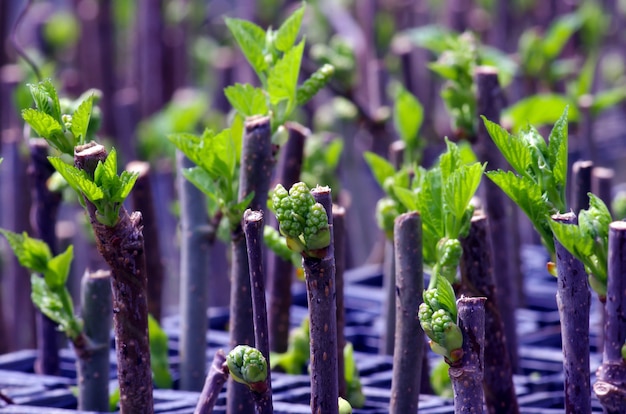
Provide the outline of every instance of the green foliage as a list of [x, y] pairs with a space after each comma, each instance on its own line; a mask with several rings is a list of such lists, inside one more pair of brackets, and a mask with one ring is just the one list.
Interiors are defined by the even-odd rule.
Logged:
[[433, 368], [430, 378], [431, 385], [436, 395], [446, 398], [453, 398], [454, 395], [448, 371], [449, 365], [444, 361], [442, 361]]
[[470, 138], [475, 136], [477, 125], [475, 89], [473, 78], [474, 70], [477, 66], [484, 65], [495, 66], [498, 70], [500, 83], [503, 87], [509, 84], [517, 68], [515, 62], [503, 53], [481, 44], [472, 33], [468, 32], [460, 34], [436, 25], [427, 25], [401, 32], [398, 36], [406, 39], [417, 46], [425, 48], [433, 52], [437, 56], [437, 60], [429, 65], [430, 69], [446, 80], [441, 95], [446, 107], [450, 113], [455, 134], [461, 138]]
[[510, 124], [514, 132], [518, 132], [529, 124], [537, 126], [553, 124], [558, 121], [566, 107], [568, 108], [567, 114], [569, 122], [575, 122], [579, 120], [580, 115], [577, 107], [571, 99], [565, 96], [557, 94], [538, 94], [522, 99], [504, 110], [502, 115], [503, 123]]
[[405, 164], [420, 163], [422, 157], [421, 150], [423, 143], [418, 136], [419, 130], [423, 121], [423, 108], [419, 101], [407, 90], [400, 86], [396, 95], [393, 110], [393, 120], [395, 128], [401, 139], [406, 144], [405, 157]]
[[[73, 259], [73, 246], [69, 246], [65, 252], [53, 257], [49, 248], [45, 242], [29, 237], [27, 233], [18, 234], [1, 228], [0, 232], [4, 235], [21, 265], [31, 271], [31, 299], [40, 311], [54, 321], [59, 324], [61, 330], [65, 332], [70, 339], [75, 340], [82, 332], [82, 322], [75, 316], [70, 294], [65, 284], [70, 271], [70, 266]], [[42, 274], [43, 278], [38, 275]]]
[[582, 21], [579, 15], [575, 13], [572, 13], [560, 16], [552, 22], [545, 33], [541, 34], [536, 28], [532, 28], [525, 31], [520, 38], [518, 48], [522, 72], [528, 77], [536, 79], [550, 86], [560, 79], [569, 74], [569, 71], [560, 71], [559, 68], [563, 66], [563, 61], [558, 59], [558, 57], [568, 41], [576, 31], [580, 28]]
[[334, 73], [333, 77], [344, 89], [348, 90], [354, 86], [356, 79], [356, 60], [353, 49], [346, 39], [339, 35], [335, 35], [327, 42], [323, 42], [317, 43], [311, 46], [310, 55], [315, 62], [320, 65], [331, 65], [334, 69]]
[[351, 404], [346, 400], [340, 397], [338, 399], [338, 406], [339, 414], [351, 414], [353, 413]]
[[288, 119], [298, 106], [302, 105], [312, 98], [332, 77], [335, 68], [328, 63], [314, 73], [298, 88], [298, 81], [305, 43], [304, 39], [296, 44], [305, 9], [304, 2], [276, 31], [271, 28], [265, 30], [250, 21], [232, 18], [225, 18], [226, 24], [246, 58], [256, 73], [261, 83], [261, 88], [254, 88], [250, 85], [239, 85], [227, 88], [225, 92], [227, 98], [235, 110], [243, 117], [259, 114], [270, 114], [274, 133]]
[[149, 344], [150, 348], [151, 366], [153, 374], [153, 379], [155, 384], [158, 388], [165, 389], [172, 388], [173, 381], [172, 376], [169, 370], [168, 353], [168, 339], [166, 334], [160, 326], [157, 320], [152, 317], [152, 315], [148, 315]]
[[418, 315], [422, 328], [430, 339], [430, 344], [432, 351], [445, 357], [447, 362], [452, 363], [458, 360], [462, 355], [462, 349], [463, 337], [459, 327], [456, 323], [457, 313], [454, 291], [447, 279], [441, 277], [436, 287], [426, 290], [423, 295], [424, 302], [420, 304]]
[[255, 348], [245, 345], [238, 345], [228, 353], [226, 362], [231, 376], [234, 380], [248, 386], [253, 389], [256, 383], [265, 382], [267, 377], [267, 363], [261, 352]]
[[337, 168], [341, 159], [344, 143], [342, 139], [335, 137], [329, 140], [322, 136], [313, 134], [307, 137], [305, 142], [304, 157], [300, 178], [304, 182], [311, 188], [320, 182], [327, 183], [329, 187], [333, 189], [333, 196], [338, 195], [341, 187], [337, 172]]
[[271, 369], [275, 369], [279, 367], [286, 373], [294, 375], [302, 374], [306, 368], [310, 355], [310, 344], [309, 319], [305, 316], [300, 326], [291, 330], [289, 334], [287, 351], [283, 353], [271, 353], [270, 357]]
[[227, 221], [228, 226], [232, 229], [237, 226], [243, 213], [254, 196], [251, 192], [244, 200], [238, 201], [238, 176], [241, 146], [241, 135], [237, 133], [232, 128], [216, 133], [207, 129], [201, 136], [185, 133], [169, 135], [169, 140], [197, 166], [183, 170], [183, 175], [207, 196], [207, 202], [210, 216], [214, 216], [220, 212]]
[[280, 235], [279, 231], [270, 226], [266, 225], [264, 228], [264, 242], [267, 247], [284, 260], [292, 263], [292, 265], [297, 269], [302, 267], [300, 256], [288, 247], [286, 238]]
[[294, 251], [309, 257], [323, 257], [324, 251], [330, 244], [330, 230], [325, 209], [320, 203], [316, 203], [307, 185], [301, 181], [294, 184], [288, 192], [281, 184], [277, 185], [272, 194], [272, 208], [279, 223], [279, 229], [281, 234], [286, 237], [287, 246]]
[[516, 136], [510, 134], [500, 126], [493, 123], [483, 118], [487, 130], [502, 154], [515, 171], [488, 171], [487, 176], [497, 185], [520, 207], [529, 218], [540, 235], [544, 244], [551, 254], [555, 254], [553, 235], [550, 226], [550, 216], [557, 213], [566, 211], [567, 147], [567, 107], [554, 126], [550, 134], [547, 146], [544, 139], [533, 126], [529, 126], [524, 129]]
[[573, 255], [584, 264], [585, 269], [589, 276], [590, 285], [600, 297], [605, 297], [607, 293], [608, 255], [608, 241], [609, 225], [612, 220], [610, 212], [601, 199], [589, 192], [590, 208], [579, 212], [577, 225], [560, 223], [552, 220], [549, 223], [554, 236], [559, 242], [564, 247]]
[[366, 398], [363, 392], [358, 369], [354, 356], [354, 350], [351, 342], [346, 342], [343, 350], [344, 364], [344, 374], [346, 385], [346, 398], [347, 400], [353, 408], [364, 408]]
[[[47, 140], [49, 144], [62, 153], [73, 156], [75, 146], [83, 144], [93, 137], [89, 133], [92, 123], [91, 118], [94, 111], [95, 95], [82, 96], [79, 103], [64, 104], [62, 108], [62, 103], [51, 80], [47, 79], [36, 84], [28, 84], [36, 109], [29, 108], [22, 110], [22, 117], [39, 136]], [[61, 109], [69, 109], [75, 107], [73, 113], [64, 113]], [[93, 121], [99, 123], [99, 117]]]
[[92, 178], [86, 172], [64, 162], [60, 157], [49, 157], [50, 162], [63, 177], [71, 187], [96, 206], [96, 216], [99, 222], [109, 227], [115, 226], [119, 219], [119, 211], [124, 201], [132, 189], [137, 178], [138, 174], [124, 171], [118, 176], [117, 172], [117, 153], [113, 148], [104, 162], [99, 162]]

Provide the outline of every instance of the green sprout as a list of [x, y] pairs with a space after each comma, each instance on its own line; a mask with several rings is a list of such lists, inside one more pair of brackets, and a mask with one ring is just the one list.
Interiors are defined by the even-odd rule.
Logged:
[[[64, 154], [74, 156], [74, 147], [88, 142], [93, 136], [94, 131], [99, 125], [99, 116], [92, 121], [92, 113], [100, 95], [97, 91], [90, 91], [89, 96], [81, 96], [80, 103], [61, 101], [51, 80], [47, 79], [36, 84], [28, 84], [31, 95], [37, 108], [27, 108], [22, 111], [22, 117], [40, 137], [45, 138], [49, 144]], [[62, 110], [72, 110], [72, 114], [66, 113]]]
[[[86, 171], [65, 163], [60, 157], [49, 157], [50, 162], [57, 171], [75, 191], [82, 195], [96, 207], [96, 216], [99, 222], [109, 227], [114, 227], [119, 220], [119, 213], [124, 201], [132, 189], [139, 174], [124, 171], [118, 176], [117, 171], [117, 154], [114, 148], [108, 155], [104, 162], [99, 161], [92, 178]], [[85, 205], [82, 199], [81, 204]]]
[[326, 210], [320, 203], [316, 203], [307, 185], [302, 182], [298, 182], [293, 185], [288, 192], [280, 183], [275, 188], [272, 195], [272, 208], [276, 215], [279, 225], [279, 231], [287, 240], [287, 246], [294, 251], [310, 257], [316, 257], [320, 258], [324, 256], [324, 251], [330, 244], [330, 230]]
[[[32, 301], [41, 311], [45, 315], [58, 324], [60, 328], [72, 340], [76, 340], [83, 332], [83, 322], [75, 316], [71, 296], [66, 286], [66, 282], [70, 271], [70, 267], [73, 257], [73, 246], [69, 246], [65, 252], [53, 257], [47, 244], [40, 240], [29, 237], [27, 233], [18, 234], [1, 228], [0, 232], [4, 235], [21, 265], [31, 271]], [[42, 279], [38, 274], [44, 275]]]
[[268, 371], [267, 362], [263, 355], [258, 349], [245, 345], [239, 345], [229, 352], [226, 360], [229, 371], [233, 379], [238, 382], [247, 385], [253, 391], [260, 393], [265, 392], [267, 388], [266, 380]]
[[456, 323], [457, 317], [457, 311], [454, 290], [446, 278], [440, 278], [436, 288], [429, 289], [424, 291], [423, 296], [424, 302], [420, 304], [418, 315], [422, 328], [430, 339], [429, 343], [434, 352], [445, 357], [447, 363], [452, 365], [462, 357], [463, 353], [462, 349], [463, 339], [462, 332]]
[[226, 17], [225, 22], [240, 48], [260, 80], [261, 87], [255, 87], [249, 84], [237, 84], [227, 87], [224, 92], [229, 102], [241, 117], [247, 117], [255, 115], [271, 115], [272, 131], [276, 132], [298, 107], [306, 103], [321, 89], [327, 84], [334, 73], [334, 67], [330, 64], [325, 64], [311, 75], [302, 85], [298, 86], [298, 82], [305, 43], [304, 39], [296, 44], [305, 10], [304, 2], [276, 31], [271, 28], [265, 30], [250, 21]]
[[346, 400], [340, 397], [339, 396], [338, 403], [339, 414], [352, 414], [353, 410], [351, 404]]
[[551, 255], [555, 256], [555, 249], [553, 233], [550, 224], [552, 214], [566, 212], [566, 199], [565, 194], [566, 188], [568, 155], [567, 142], [567, 106], [550, 133], [547, 144], [535, 127], [529, 126], [521, 131], [516, 137], [500, 126], [483, 118], [487, 131], [502, 154], [514, 171], [506, 171], [500, 170], [486, 172], [487, 176], [507, 194], [526, 214], [541, 237], [543, 243]]
[[589, 277], [589, 284], [603, 301], [606, 297], [607, 291], [608, 261], [608, 241], [609, 225], [612, 220], [610, 213], [603, 201], [592, 193], [588, 193], [590, 201], [588, 210], [581, 210], [578, 216], [578, 225], [560, 223], [553, 220], [549, 221], [550, 227], [557, 240], [573, 255], [582, 262]]

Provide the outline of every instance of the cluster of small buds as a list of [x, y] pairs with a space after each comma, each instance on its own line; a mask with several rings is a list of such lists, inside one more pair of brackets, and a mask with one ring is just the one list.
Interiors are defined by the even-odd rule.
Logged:
[[259, 383], [263, 384], [266, 380], [267, 376], [267, 361], [258, 349], [245, 345], [239, 345], [229, 352], [226, 360], [229, 371], [233, 379], [238, 382], [248, 385], [251, 389], [256, 390], [263, 389], [263, 386], [259, 386]]
[[298, 252], [304, 251], [308, 252], [323, 249], [330, 244], [330, 233], [327, 214], [325, 209], [320, 203], [316, 203], [307, 185], [302, 182], [297, 182], [287, 191], [280, 183], [276, 186], [272, 195], [272, 207], [279, 223], [279, 230], [287, 239], [287, 246], [291, 249]]
[[418, 317], [423, 330], [431, 340], [430, 344], [433, 351], [445, 357], [450, 361], [454, 361], [460, 357], [460, 350], [462, 346], [462, 334], [451, 313], [440, 305], [437, 293], [437, 289], [429, 289], [423, 293], [424, 302], [420, 304], [418, 312]]

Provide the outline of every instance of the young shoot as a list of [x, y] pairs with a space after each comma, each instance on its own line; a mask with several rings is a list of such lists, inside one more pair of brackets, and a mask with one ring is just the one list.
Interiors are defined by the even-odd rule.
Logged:
[[565, 193], [566, 189], [568, 148], [567, 143], [567, 106], [558, 121], [554, 124], [547, 143], [534, 126], [529, 126], [521, 131], [517, 136], [512, 135], [502, 127], [482, 117], [487, 131], [502, 154], [514, 171], [506, 171], [500, 170], [486, 172], [487, 176], [507, 194], [526, 214], [541, 237], [543, 243], [554, 258], [555, 252], [553, 233], [550, 226], [551, 216], [557, 213], [564, 213], [566, 209], [566, 200]]
[[589, 280], [590, 285], [598, 295], [603, 302], [606, 298], [607, 290], [609, 225], [612, 220], [610, 212], [602, 200], [592, 193], [588, 193], [590, 202], [588, 210], [581, 210], [578, 216], [578, 225], [560, 223], [553, 220], [549, 221], [550, 227], [557, 240], [573, 255], [584, 264]]
[[286, 121], [297, 108], [307, 102], [328, 83], [334, 72], [334, 66], [325, 64], [311, 75], [301, 86], [298, 82], [305, 43], [304, 39], [296, 44], [305, 10], [304, 3], [276, 30], [269, 28], [265, 30], [249, 21], [232, 18], [225, 18], [226, 24], [246, 58], [260, 80], [261, 87], [255, 87], [249, 84], [236, 84], [225, 89], [225, 95], [233, 107], [242, 118], [257, 115], [270, 115], [273, 133]]
[[238, 345], [228, 353], [226, 362], [231, 376], [235, 381], [247, 385], [253, 392], [262, 393], [267, 390], [267, 386], [266, 381], [268, 369], [266, 360], [260, 351], [255, 348], [245, 345]]
[[66, 282], [69, 275], [71, 263], [73, 259], [73, 246], [69, 246], [65, 252], [53, 257], [47, 244], [40, 240], [29, 237], [27, 233], [18, 234], [1, 228], [0, 232], [4, 235], [21, 265], [31, 271], [31, 298], [33, 302], [42, 313], [58, 324], [60, 329], [73, 341], [77, 340], [83, 331], [83, 323], [74, 313], [73, 305], [70, 293], [66, 286]]

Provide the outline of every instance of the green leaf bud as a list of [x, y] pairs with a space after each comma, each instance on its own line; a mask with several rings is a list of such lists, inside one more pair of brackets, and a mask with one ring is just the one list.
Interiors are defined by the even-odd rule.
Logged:
[[388, 238], [391, 239], [393, 235], [394, 223], [395, 218], [400, 214], [399, 207], [398, 203], [394, 200], [388, 197], [384, 197], [377, 202], [375, 214], [378, 226], [383, 230]]
[[352, 408], [349, 402], [344, 399], [340, 397], [339, 396], [338, 403], [339, 414], [352, 414]]
[[264, 382], [267, 377], [267, 364], [266, 360], [260, 351], [255, 348], [245, 345], [237, 345], [227, 356], [227, 365], [231, 375], [234, 380], [247, 385], [253, 389], [255, 383]]
[[335, 71], [334, 66], [330, 64], [325, 64], [309, 77], [296, 91], [296, 97], [297, 105], [303, 105], [311, 99], [329, 82]]

